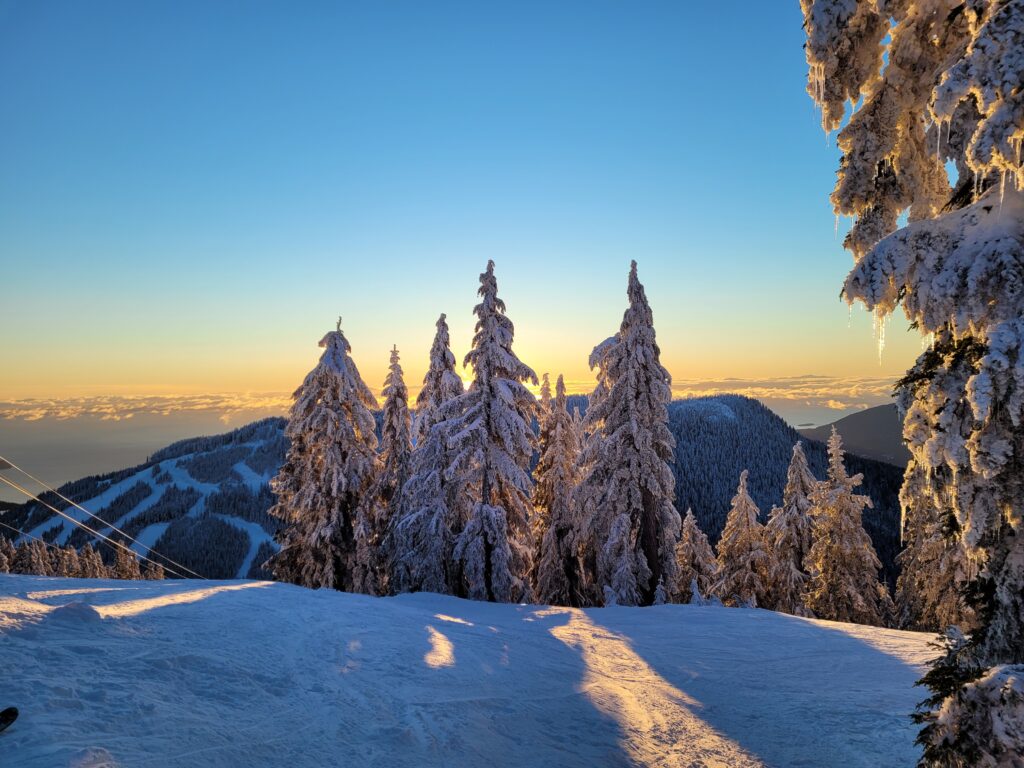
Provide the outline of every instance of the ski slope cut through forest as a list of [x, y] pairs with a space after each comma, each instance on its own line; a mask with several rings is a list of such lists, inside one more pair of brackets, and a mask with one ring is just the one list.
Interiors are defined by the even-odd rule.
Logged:
[[3, 705], [18, 705], [22, 717], [0, 740], [4, 767], [101, 766], [498, 766], [906, 766], [917, 758], [910, 713], [923, 693], [913, 686], [933, 652], [928, 634], [803, 619], [762, 610], [678, 605], [583, 610], [474, 602], [422, 593], [384, 599], [259, 581], [126, 582], [2, 575], [0, 579], [0, 667], [6, 670]]

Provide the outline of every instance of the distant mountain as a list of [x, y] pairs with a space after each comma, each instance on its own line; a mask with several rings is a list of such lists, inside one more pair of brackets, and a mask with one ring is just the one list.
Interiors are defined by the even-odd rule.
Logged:
[[[142, 553], [149, 547], [210, 578], [267, 578], [259, 566], [277, 548], [272, 538], [279, 522], [266, 513], [274, 500], [267, 484], [281, 464], [288, 444], [283, 435], [283, 418], [261, 420], [224, 435], [184, 440], [165, 448], [137, 467], [67, 483], [59, 491], [141, 542], [132, 548]], [[780, 503], [792, 447], [802, 436], [760, 402], [734, 394], [674, 401], [669, 407], [670, 428], [677, 440], [675, 467], [677, 506], [682, 514], [690, 506], [713, 542], [718, 540], [742, 469], [750, 469], [749, 489], [766, 519], [772, 505]], [[899, 510], [897, 496], [903, 473], [893, 465], [848, 455], [848, 468], [866, 476], [862, 491], [871, 497], [875, 508], [866, 511], [864, 520], [891, 583], [896, 577], [895, 557], [899, 547]], [[10, 525], [59, 544], [81, 545], [95, 538], [39, 505], [31, 503], [17, 507], [2, 518]], [[814, 440], [804, 440], [811, 470], [824, 478], [826, 463], [825, 445]], [[586, 397], [574, 396], [568, 405], [586, 411]], [[72, 507], [65, 512], [79, 520], [87, 516]], [[62, 510], [68, 506], [51, 496], [45, 499]]]
[[[284, 418], [269, 418], [219, 436], [188, 439], [163, 448], [141, 465], [109, 474], [84, 478], [62, 485], [58, 490], [106, 522], [114, 525], [139, 542], [131, 545], [138, 554], [146, 554], [150, 547], [170, 559], [209, 578], [268, 578], [260, 566], [278, 548], [273, 538], [279, 522], [266, 513], [274, 500], [267, 484], [282, 462], [288, 444], [283, 435]], [[97, 538], [33, 501], [7, 512], [2, 522], [59, 545], [83, 546], [87, 541], [97, 546]], [[40, 498], [99, 532], [117, 538], [110, 528], [48, 493]], [[111, 547], [105, 544], [100, 548], [109, 559]]]
[[874, 459], [905, 468], [911, 456], [902, 439], [902, 427], [895, 404], [888, 404], [867, 409], [847, 416], [831, 424], [823, 426], [798, 430], [803, 435], [814, 440], [826, 442], [834, 425], [848, 450], [861, 456]]

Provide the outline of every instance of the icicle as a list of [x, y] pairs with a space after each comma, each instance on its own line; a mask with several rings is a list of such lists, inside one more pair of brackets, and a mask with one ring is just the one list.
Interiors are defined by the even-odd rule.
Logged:
[[838, 239], [839, 219], [839, 215], [837, 212], [835, 215], [834, 235], [834, 239]]
[[1006, 182], [1006, 169], [1002, 169], [1001, 171], [999, 208], [997, 214], [997, 221], [1000, 220], [1003, 204]]
[[852, 303], [848, 305], [848, 329], [852, 327], [852, 315], [853, 307]]
[[874, 309], [873, 316], [873, 334], [877, 342], [879, 363], [881, 366], [882, 360], [882, 356], [885, 345], [885, 338], [886, 326], [888, 315], [881, 307]]

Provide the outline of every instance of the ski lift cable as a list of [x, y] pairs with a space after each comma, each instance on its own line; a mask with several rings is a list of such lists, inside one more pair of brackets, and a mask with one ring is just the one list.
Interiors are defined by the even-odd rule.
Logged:
[[184, 579], [188, 578], [170, 567], [155, 561], [145, 555], [137, 554], [120, 542], [112, 539], [101, 533], [92, 529], [84, 523], [75, 519], [67, 514], [39, 498], [23, 487], [7, 478], [0, 476], [0, 481], [17, 490], [29, 498], [41, 504], [62, 517], [106, 542], [111, 546], [119, 548], [140, 559], [159, 566], [176, 577]]
[[[187, 578], [166, 565], [159, 563], [144, 555], [137, 554], [120, 542], [112, 539], [70, 516], [36, 496], [29, 491], [10, 479], [0, 475], [0, 481], [11, 487], [69, 521], [97, 537], [102, 539], [112, 546], [119, 548], [138, 558], [162, 567], [166, 571], [179, 578]], [[199, 578], [206, 580], [200, 576]]]
[[22, 536], [41, 542], [47, 547], [54, 549], [56, 551], [60, 551], [61, 548], [56, 545], [32, 534], [24, 532], [15, 527], [1, 521], [0, 522], [0, 526], [8, 529]]
[[79, 510], [133, 542], [155, 554], [182, 571], [186, 572], [199, 579], [206, 579], [203, 576], [166, 556], [143, 544], [133, 537], [129, 535], [112, 523], [105, 521], [76, 502], [68, 498], [49, 485], [12, 462], [4, 456], [0, 456], [0, 471], [9, 468], [14, 469], [30, 479], [65, 502]]

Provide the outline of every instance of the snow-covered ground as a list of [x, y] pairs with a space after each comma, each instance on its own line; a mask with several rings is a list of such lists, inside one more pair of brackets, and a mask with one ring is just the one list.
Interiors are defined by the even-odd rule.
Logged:
[[71, 766], [530, 766], [866, 766], [912, 766], [917, 754], [909, 714], [923, 693], [912, 685], [933, 653], [927, 635], [795, 618], [766, 611], [687, 606], [580, 610], [478, 603], [427, 594], [374, 598], [261, 582], [119, 582], [0, 575], [0, 706], [18, 705], [22, 717], [0, 737], [0, 763], [6, 768]]

